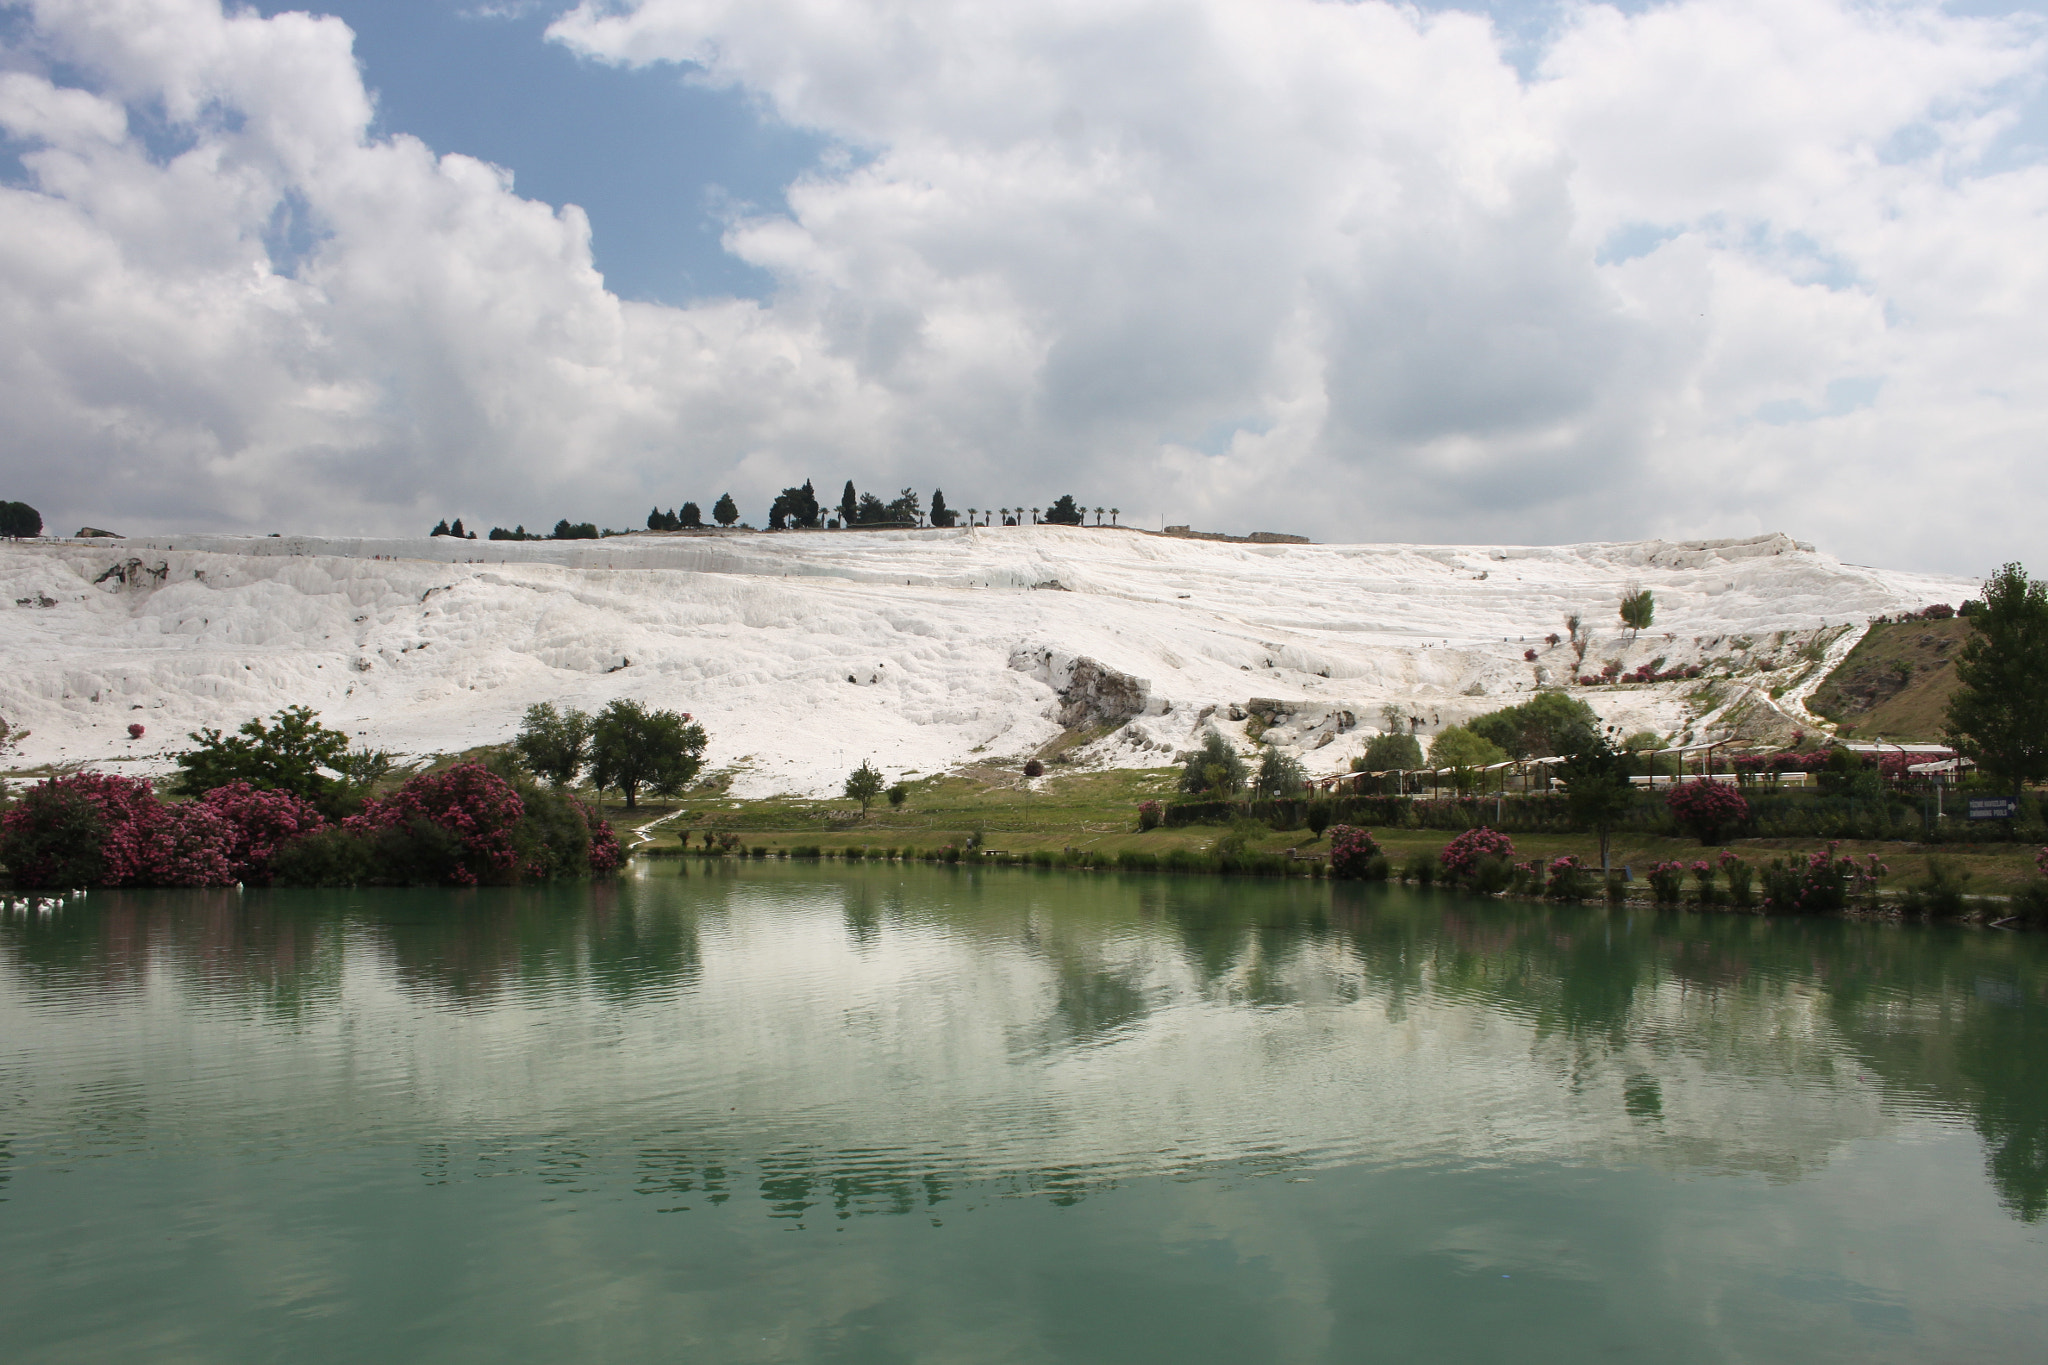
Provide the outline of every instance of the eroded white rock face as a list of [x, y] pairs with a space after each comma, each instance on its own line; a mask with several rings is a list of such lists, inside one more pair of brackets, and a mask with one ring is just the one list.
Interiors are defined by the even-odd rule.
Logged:
[[[1028, 527], [893, 533], [620, 537], [596, 542], [367, 541], [180, 536], [105, 545], [59, 542], [0, 544], [0, 718], [33, 732], [15, 762], [163, 767], [189, 732], [304, 703], [366, 744], [418, 755], [506, 740], [533, 701], [595, 708], [620, 695], [694, 713], [712, 734], [711, 765], [738, 767], [735, 794], [828, 793], [865, 757], [892, 771], [937, 771], [974, 759], [1022, 755], [1060, 734], [1060, 718], [1136, 710], [1137, 718], [1080, 753], [1082, 763], [1156, 767], [1207, 723], [1238, 734], [1252, 697], [1286, 703], [1268, 738], [1303, 753], [1312, 772], [1341, 771], [1383, 723], [1386, 706], [1427, 733], [1605, 664], [1776, 661], [1793, 670], [1811, 631], [1973, 594], [1973, 581], [1851, 567], [1781, 535], [1738, 541], [1525, 547], [1314, 546], [1207, 543], [1097, 528]], [[1669, 734], [1697, 719], [1678, 684], [1587, 694], [1607, 720]], [[1615, 615], [1621, 592], [1637, 582], [1656, 593], [1656, 628], [1627, 641]], [[1581, 666], [1568, 644], [1545, 643], [1577, 611], [1594, 637]]]

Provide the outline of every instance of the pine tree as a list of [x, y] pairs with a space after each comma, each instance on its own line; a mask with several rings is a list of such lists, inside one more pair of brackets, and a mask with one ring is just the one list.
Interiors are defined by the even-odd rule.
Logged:
[[430, 535], [436, 537], [451, 535], [451, 528], [445, 518], [437, 522]]
[[849, 479], [845, 483], [838, 506], [842, 526], [851, 526], [856, 523], [859, 513], [859, 502], [853, 482]]
[[700, 527], [702, 524], [700, 507], [694, 502], [685, 502], [682, 506], [678, 515], [678, 529]]
[[1622, 597], [1619, 609], [1620, 620], [1631, 631], [1632, 635], [1650, 627], [1654, 618], [1654, 599], [1650, 590], [1637, 586]]
[[466, 538], [466, 534], [462, 520], [458, 516], [449, 528], [448, 534], [456, 538]]
[[2029, 579], [2020, 563], [2010, 563], [1985, 584], [1984, 601], [1969, 617], [1972, 631], [1958, 655], [1954, 670], [1960, 686], [1946, 708], [1946, 736], [1959, 753], [1977, 762], [1987, 776], [2006, 786], [2017, 799], [2026, 783], [2048, 779], [2048, 583]]
[[648, 530], [654, 531], [663, 529], [663, 519], [659, 507], [651, 509], [646, 522], [646, 526]]
[[1046, 511], [1044, 519], [1048, 524], [1081, 525], [1083, 516], [1072, 494], [1063, 494]]
[[720, 526], [729, 527], [735, 524], [739, 518], [738, 509], [729, 492], [721, 494], [713, 510], [714, 518]]

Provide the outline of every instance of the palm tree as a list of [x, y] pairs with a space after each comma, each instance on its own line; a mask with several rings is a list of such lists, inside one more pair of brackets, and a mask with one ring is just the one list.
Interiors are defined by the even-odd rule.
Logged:
[[969, 527], [974, 527], [978, 509], [971, 508], [968, 509], [969, 519]]
[[1112, 519], [1113, 528], [1116, 524], [1116, 519], [1119, 513], [1119, 509], [1113, 507], [1109, 509]]
[[1100, 526], [1100, 519], [1105, 509], [1099, 506], [1093, 509], [1096, 519], [1096, 525]]
[[1007, 506], [999, 509], [999, 513], [1005, 525], [1009, 525], [1010, 510]]
[[1030, 509], [1033, 516], [1033, 524], [1038, 524], [1039, 518], [1039, 514], [1041, 509], [1037, 507]]

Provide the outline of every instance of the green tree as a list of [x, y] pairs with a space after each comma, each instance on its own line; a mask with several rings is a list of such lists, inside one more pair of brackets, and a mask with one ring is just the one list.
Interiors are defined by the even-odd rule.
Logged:
[[677, 517], [678, 524], [677, 529], [701, 527], [702, 523], [701, 510], [697, 504], [687, 500], [682, 506]]
[[1588, 705], [1559, 691], [1540, 691], [1525, 702], [1478, 717], [1466, 725], [1470, 731], [1500, 748], [1508, 756], [1516, 759], [1560, 755], [1571, 751], [1597, 728], [1597, 717]]
[[1246, 765], [1234, 746], [1214, 726], [1206, 730], [1201, 747], [1182, 755], [1183, 775], [1180, 784], [1181, 790], [1192, 793], [1209, 793], [1223, 797], [1234, 795], [1245, 786], [1247, 774]]
[[856, 520], [858, 524], [876, 524], [889, 520], [888, 506], [878, 496], [871, 493], [864, 493], [859, 495]]
[[450, 536], [452, 533], [447, 520], [443, 517], [435, 526], [430, 533], [430, 537]]
[[889, 521], [906, 522], [915, 526], [922, 518], [921, 498], [911, 489], [903, 488], [896, 499], [891, 500], [887, 508]]
[[801, 486], [785, 488], [776, 498], [770, 510], [769, 523], [771, 529], [781, 529], [786, 519], [791, 527], [799, 529], [814, 529], [821, 525], [822, 515], [811, 480]]
[[1476, 770], [1505, 760], [1506, 756], [1499, 747], [1462, 726], [1452, 725], [1439, 732], [1432, 741], [1429, 758], [1434, 766], [1455, 769], [1454, 781], [1461, 791], [1474, 784]]
[[1411, 733], [1386, 733], [1375, 736], [1369, 743], [1363, 756], [1357, 761], [1353, 771], [1371, 772], [1412, 771], [1424, 767], [1424, 757], [1420, 744]]
[[899, 781], [889, 787], [886, 793], [886, 797], [892, 809], [899, 809], [906, 803], [908, 796], [908, 789], [905, 783]]
[[276, 712], [267, 726], [262, 719], [247, 720], [233, 736], [208, 728], [187, 736], [197, 745], [176, 758], [182, 790], [193, 797], [240, 780], [260, 789], [286, 791], [324, 805], [335, 793], [335, 781], [321, 773], [322, 768], [338, 772], [350, 743], [346, 733], [320, 725], [313, 709], [297, 705]]
[[673, 711], [650, 711], [637, 702], [618, 698], [604, 707], [590, 723], [590, 763], [593, 780], [598, 789], [619, 789], [629, 810], [635, 808], [638, 791], [643, 787], [656, 796], [679, 795], [700, 770], [707, 737], [702, 727]]
[[1632, 809], [1636, 799], [1629, 777], [1629, 758], [1615, 746], [1609, 733], [1596, 730], [1585, 737], [1558, 767], [1558, 776], [1564, 786], [1568, 809], [1575, 824], [1595, 830], [1599, 836], [1603, 879], [1611, 872], [1610, 841], [1612, 826]]
[[1048, 524], [1081, 525], [1085, 516], [1072, 494], [1063, 494], [1052, 503], [1046, 510], [1044, 518]]
[[861, 766], [848, 775], [844, 787], [844, 793], [847, 798], [859, 801], [863, 818], [867, 815], [870, 804], [884, 789], [883, 775], [866, 760]]
[[1654, 617], [1654, 598], [1650, 590], [1637, 585], [1622, 596], [1619, 608], [1619, 616], [1623, 625], [1631, 631], [1631, 637], [1652, 625]]
[[949, 528], [954, 526], [957, 520], [957, 512], [946, 504], [942, 489], [935, 489], [930, 504], [929, 519], [932, 527]]
[[1253, 786], [1259, 795], [1269, 798], [1284, 798], [1299, 794], [1306, 784], [1306, 775], [1300, 762], [1274, 745], [1265, 745]]
[[1956, 657], [1955, 672], [1959, 686], [1947, 706], [1945, 732], [1949, 743], [2017, 798], [2027, 783], [2048, 779], [2048, 584], [2028, 578], [2022, 565], [2010, 562], [1984, 584], [1983, 604], [1968, 617], [1973, 630]]
[[732, 527], [739, 519], [739, 513], [736, 505], [729, 492], [721, 494], [714, 506], [713, 517], [721, 527]]
[[838, 506], [842, 526], [851, 526], [856, 523], [859, 511], [859, 500], [853, 483], [850, 479], [845, 482]]
[[36, 509], [26, 503], [17, 501], [0, 501], [0, 537], [15, 538], [33, 538], [41, 535], [43, 526], [42, 516]]
[[527, 708], [521, 730], [512, 742], [529, 769], [558, 788], [571, 785], [588, 761], [590, 751], [591, 723], [587, 713], [572, 708], [560, 714], [551, 703], [538, 703]]

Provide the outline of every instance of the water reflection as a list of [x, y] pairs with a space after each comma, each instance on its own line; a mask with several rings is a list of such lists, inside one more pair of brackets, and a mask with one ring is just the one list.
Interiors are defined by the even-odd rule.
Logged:
[[948, 1200], [1038, 1196], [1066, 1203], [1133, 1177], [1239, 1167], [1299, 1174], [1355, 1163], [1586, 1161], [1800, 1180], [1853, 1142], [1913, 1122], [1966, 1120], [1982, 1139], [1988, 1178], [2013, 1216], [2038, 1221], [2048, 1205], [2048, 945], [2037, 935], [1476, 902], [1399, 888], [759, 865], [646, 870], [612, 885], [456, 893], [170, 892], [99, 895], [52, 918], [0, 920], [0, 1026], [10, 1040], [0, 1198], [13, 1160], [65, 1161], [92, 1149], [263, 1132], [274, 1148], [399, 1138], [426, 1180], [460, 1182], [513, 1174], [565, 1197], [618, 1188], [678, 1214], [719, 1207], [743, 1191], [767, 1217], [792, 1223], [933, 1212]]

